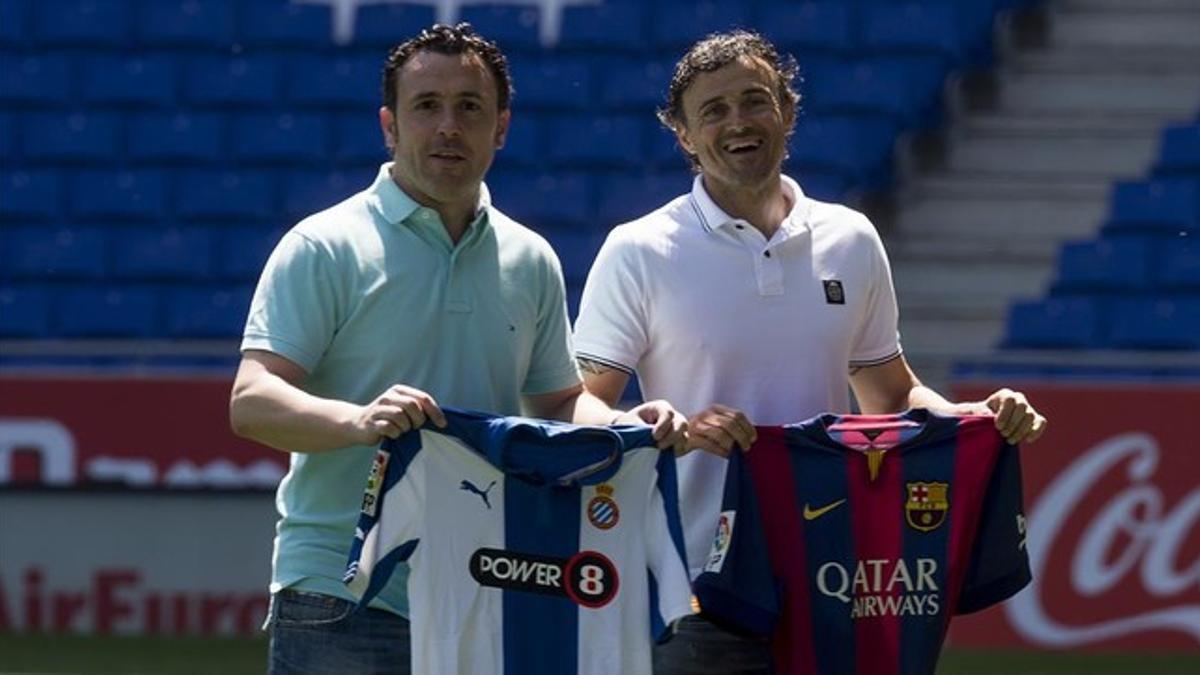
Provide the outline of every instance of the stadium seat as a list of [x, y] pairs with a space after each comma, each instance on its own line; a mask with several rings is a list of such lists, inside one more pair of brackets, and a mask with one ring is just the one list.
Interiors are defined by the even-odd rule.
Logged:
[[954, 3], [937, 0], [867, 3], [862, 20], [862, 47], [878, 53], [924, 53], [938, 55], [951, 64], [961, 64], [966, 57], [968, 37], [965, 26]]
[[23, 155], [31, 160], [59, 164], [70, 164], [91, 162], [109, 164], [119, 153], [119, 133], [121, 121], [117, 115], [109, 113], [60, 112], [29, 114], [22, 116], [23, 140]]
[[794, 3], [770, 2], [760, 5], [757, 25], [769, 39], [785, 52], [800, 52], [805, 55], [824, 52], [833, 53], [849, 53], [855, 48], [855, 6], [845, 2], [823, 0]]
[[667, 128], [653, 116], [647, 115], [642, 124], [643, 128], [642, 137], [646, 145], [645, 159], [647, 164], [664, 169], [683, 169], [691, 165], [678, 143], [675, 134]]
[[329, 56], [288, 59], [285, 91], [289, 100], [302, 105], [339, 107], [352, 106], [362, 108], [366, 106], [379, 106], [381, 102], [380, 84], [382, 61], [380, 57], [374, 55], [367, 57]]
[[565, 280], [568, 285], [582, 285], [586, 278], [596, 254], [603, 243], [607, 232], [600, 228], [554, 228], [556, 229], [540, 230], [553, 247], [561, 262]]
[[541, 109], [589, 109], [596, 97], [594, 93], [597, 87], [593, 77], [592, 68], [588, 62], [576, 59], [557, 58], [544, 60], [514, 59], [510, 64], [510, 70], [517, 93], [515, 99], [523, 113], [530, 108]]
[[284, 234], [284, 230], [259, 227], [228, 227], [220, 229], [217, 233], [215, 261], [218, 276], [222, 279], [239, 282], [253, 282], [257, 280], [271, 252]]
[[131, 160], [161, 163], [184, 163], [191, 164], [214, 161], [226, 156], [224, 145], [224, 120], [221, 115], [210, 113], [149, 113], [132, 116], [128, 124], [127, 148]]
[[496, 161], [507, 167], [530, 167], [544, 162], [546, 144], [545, 139], [545, 131], [546, 117], [535, 113], [513, 115], [506, 137], [504, 147], [496, 154]]
[[309, 215], [332, 206], [367, 188], [375, 178], [378, 169], [368, 164], [359, 168], [328, 171], [314, 170], [289, 172], [283, 180], [283, 209], [290, 222], [294, 222]]
[[[354, 32], [354, 45], [387, 48], [391, 48], [406, 38], [417, 35], [422, 30], [432, 25], [436, 19], [434, 6], [393, 3], [382, 4], [359, 4]], [[326, 23], [326, 35], [330, 32]], [[382, 57], [379, 68], [382, 69]]]
[[689, 0], [662, 0], [652, 4], [652, 27], [651, 36], [655, 47], [667, 49], [685, 48], [695, 41], [713, 32], [724, 31], [739, 27], [750, 27], [752, 23], [746, 6], [739, 3], [702, 0], [698, 2]]
[[1003, 344], [1003, 348], [1034, 349], [1091, 349], [1103, 346], [1102, 319], [1099, 299], [1083, 296], [1064, 296], [1031, 301], [1016, 302], [1010, 307]]
[[292, 166], [319, 162], [328, 156], [330, 135], [326, 118], [320, 115], [300, 113], [278, 114], [251, 114], [233, 118], [232, 147], [234, 157], [245, 163], [286, 163]]
[[148, 280], [205, 280], [211, 273], [214, 244], [214, 236], [209, 229], [200, 227], [186, 227], [182, 228], [154, 226], [122, 228], [111, 232], [112, 244], [113, 273], [115, 278], [139, 281]]
[[165, 172], [153, 170], [119, 171], [110, 169], [82, 171], [75, 175], [71, 190], [72, 212], [81, 219], [89, 221], [116, 221], [161, 219], [167, 214], [167, 178]]
[[73, 48], [100, 46], [111, 47], [123, 47], [130, 43], [132, 22], [130, 3], [125, 0], [38, 0], [33, 3], [33, 35], [35, 42], [42, 45], [65, 46]]
[[1185, 236], [1165, 238], [1159, 242], [1159, 263], [1156, 267], [1155, 285], [1158, 288], [1170, 291], [1189, 291], [1195, 293], [1200, 292], [1200, 236], [1192, 234]]
[[0, 46], [19, 45], [25, 42], [28, 38], [28, 24], [29, 8], [27, 0], [8, 0], [0, 4]]
[[15, 146], [13, 140], [13, 131], [14, 125], [12, 116], [4, 113], [0, 113], [0, 156], [4, 157], [11, 161], [15, 154]]
[[888, 118], [877, 116], [813, 116], [801, 116], [791, 140], [791, 162], [802, 170], [827, 172], [843, 175], [849, 183], [867, 189], [882, 189], [889, 184], [891, 177], [891, 153], [896, 134], [894, 122]]
[[196, 286], [167, 291], [165, 300], [166, 335], [173, 338], [226, 338], [237, 337], [242, 334], [248, 312], [249, 304], [253, 289], [248, 286]]
[[1119, 349], [1134, 349], [1193, 350], [1200, 349], [1200, 295], [1172, 297], [1149, 295], [1144, 297], [1122, 298], [1114, 303], [1109, 334], [1109, 345]]
[[160, 317], [160, 299], [154, 288], [142, 286], [111, 286], [99, 288], [92, 286], [76, 286], [58, 293], [53, 306], [53, 323], [59, 336], [69, 338], [149, 338], [161, 334]]
[[375, 115], [357, 112], [339, 114], [333, 117], [333, 142], [334, 148], [333, 157], [337, 162], [358, 165], [376, 165], [389, 159], [383, 135], [380, 129]]
[[665, 104], [669, 84], [673, 73], [673, 63], [660, 60], [629, 59], [612, 61], [601, 73], [599, 100], [606, 107], [624, 109], [636, 109], [643, 115]]
[[461, 20], [468, 22], [481, 34], [500, 45], [507, 51], [534, 51], [540, 46], [539, 33], [541, 22], [540, 10], [538, 6], [525, 5], [507, 6], [499, 4], [489, 5], [464, 4], [461, 11]]
[[550, 122], [549, 137], [555, 141], [550, 144], [546, 156], [552, 163], [573, 166], [639, 166], [644, 160], [644, 145], [642, 141], [643, 124], [641, 118], [630, 115], [608, 115], [582, 116], [558, 116]]
[[187, 100], [194, 103], [222, 106], [237, 105], [262, 105], [277, 104], [280, 90], [280, 67], [275, 60], [268, 57], [230, 58], [215, 57], [196, 59], [187, 67], [186, 92]]
[[839, 64], [819, 62], [812, 67], [812, 83], [807, 90], [812, 92], [811, 111], [826, 114], [862, 113], [887, 115], [894, 118], [900, 127], [929, 129], [941, 122], [941, 93], [944, 74], [942, 67], [936, 60], [913, 58], [893, 58], [889, 59], [871, 59]]
[[616, 225], [642, 216], [664, 205], [676, 197], [691, 192], [693, 175], [682, 167], [675, 171], [644, 173], [615, 173], [600, 180], [596, 229], [606, 231]]
[[593, 187], [587, 176], [581, 172], [559, 171], [541, 173], [517, 171], [492, 171], [487, 181], [495, 206], [518, 221], [542, 232], [554, 228], [567, 228], [581, 226], [594, 226], [595, 213], [592, 202]]
[[838, 172], [809, 169], [789, 165], [785, 165], [785, 173], [797, 181], [806, 196], [822, 201], [837, 202], [843, 201], [852, 186], [844, 175]]
[[[331, 6], [325, 5], [279, 1], [275, 2], [237, 2], [240, 16], [238, 38], [250, 47], [292, 47], [319, 48], [331, 44], [333, 17]], [[370, 8], [359, 7], [359, 31], [366, 30], [368, 22], [363, 21], [363, 14]]]
[[1143, 237], [1114, 235], [1091, 241], [1066, 243], [1059, 250], [1058, 275], [1053, 287], [1055, 292], [1128, 291], [1139, 291], [1150, 287], [1153, 264], [1153, 240]]
[[49, 337], [51, 333], [51, 308], [52, 292], [48, 287], [40, 285], [0, 286], [0, 337], [8, 339], [33, 339]]
[[1160, 143], [1156, 173], [1163, 175], [1188, 175], [1200, 180], [1200, 123], [1196, 124], [1171, 126], [1163, 131]]
[[146, 58], [111, 58], [95, 57], [88, 59], [83, 68], [83, 92], [85, 101], [100, 104], [162, 106], [173, 102], [175, 97], [175, 66], [172, 60], [161, 56], [153, 56]]
[[192, 47], [224, 46], [232, 43], [234, 35], [234, 8], [231, 0], [156, 0], [141, 3], [137, 19], [137, 34], [142, 43], [153, 46]]
[[48, 170], [34, 170], [32, 171], [0, 171], [0, 221], [20, 221], [50, 219], [57, 216], [61, 209], [60, 190], [61, 176], [59, 172]]
[[241, 219], [260, 220], [277, 216], [275, 207], [273, 175], [264, 172], [234, 171], [197, 171], [184, 172], [180, 177], [177, 189], [176, 214], [185, 219], [198, 220]]
[[594, 49], [640, 51], [648, 42], [648, 16], [646, 10], [648, 4], [637, 0], [609, 0], [601, 4], [569, 6], [563, 8], [559, 47], [566, 49]]
[[1192, 231], [1200, 235], [1200, 176], [1195, 179], [1162, 179], [1147, 181], [1125, 181], [1115, 184], [1110, 197], [1110, 218], [1104, 226], [1105, 231], [1118, 231], [1122, 230], [1152, 232], [1157, 230], [1164, 232]]
[[38, 280], [100, 280], [105, 278], [108, 270], [108, 248], [104, 230], [97, 227], [64, 226], [52, 227], [14, 227], [5, 236], [5, 248], [0, 259], [7, 277]]
[[71, 75], [72, 71], [70, 60], [65, 56], [54, 54], [24, 56], [19, 58], [14, 53], [0, 53], [0, 62], [4, 62], [4, 67], [0, 69], [0, 101], [6, 104], [19, 103], [45, 103], [66, 102], [72, 95], [71, 88], [65, 84], [72, 81]]

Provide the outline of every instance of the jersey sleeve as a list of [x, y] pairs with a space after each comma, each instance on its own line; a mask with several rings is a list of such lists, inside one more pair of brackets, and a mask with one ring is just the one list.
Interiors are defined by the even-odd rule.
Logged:
[[983, 505], [970, 563], [956, 610], [959, 615], [978, 611], [1009, 598], [1030, 582], [1031, 576], [1026, 543], [1019, 451], [1016, 446], [1006, 445], [1001, 451], [990, 479]]
[[567, 316], [565, 288], [561, 265], [553, 250], [547, 244], [541, 265], [539, 303], [537, 314], [537, 327], [529, 368], [522, 386], [522, 394], [533, 395], [558, 391], [577, 385], [581, 380], [574, 356], [569, 320]]
[[709, 557], [702, 571], [693, 583], [693, 591], [698, 599], [702, 614], [713, 622], [735, 632], [769, 636], [781, 611], [776, 584], [770, 563], [765, 531], [749, 465], [737, 451], [730, 456], [721, 511]]
[[581, 358], [589, 358], [632, 375], [648, 345], [648, 326], [643, 304], [646, 294], [634, 260], [636, 248], [621, 228], [616, 228], [608, 237], [598, 253], [586, 280], [575, 328], [576, 353]]
[[850, 359], [852, 366], [869, 366], [883, 363], [897, 356], [901, 350], [898, 332], [898, 308], [890, 266], [884, 246], [873, 225], [866, 221], [865, 226], [870, 259], [871, 272], [866, 302], [858, 329], [854, 335]]
[[362, 606], [366, 606], [385, 586], [396, 565], [412, 557], [423, 534], [425, 467], [420, 454], [420, 433], [413, 432], [389, 441], [377, 452], [366, 485], [360, 515], [343, 580]]
[[671, 452], [658, 452], [656, 478], [651, 488], [650, 505], [646, 512], [646, 522], [642, 530], [645, 534], [649, 577], [651, 624], [652, 637], [658, 642], [664, 642], [671, 636], [671, 627], [677, 619], [692, 613], [690, 600], [691, 592], [678, 501], [675, 459]]

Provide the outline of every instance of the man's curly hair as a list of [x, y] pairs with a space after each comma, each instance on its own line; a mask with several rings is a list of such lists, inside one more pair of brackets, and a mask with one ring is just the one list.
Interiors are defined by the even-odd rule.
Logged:
[[398, 72], [413, 55], [421, 51], [452, 55], [471, 52], [479, 56], [491, 73], [496, 83], [498, 109], [502, 111], [509, 109], [513, 91], [507, 60], [496, 44], [477, 34], [469, 23], [461, 22], [454, 26], [436, 24], [393, 48], [388, 55], [384, 66], [382, 90], [385, 106], [395, 112]]

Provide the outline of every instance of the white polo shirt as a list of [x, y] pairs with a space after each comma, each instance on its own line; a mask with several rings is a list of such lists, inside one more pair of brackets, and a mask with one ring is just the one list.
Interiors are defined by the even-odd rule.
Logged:
[[[848, 208], [807, 198], [793, 179], [783, 176], [784, 189], [795, 199], [793, 207], [770, 241], [746, 221], [731, 217], [716, 206], [697, 175], [691, 191], [642, 218], [614, 228], [601, 249], [587, 279], [574, 332], [577, 355], [638, 375], [645, 399], [665, 399], [690, 416], [716, 402], [743, 410], [757, 426], [797, 422], [822, 412], [849, 412], [848, 371], [850, 367], [883, 363], [899, 355], [898, 313], [888, 260], [877, 231], [865, 216]], [[697, 575], [708, 552], [721, 501], [726, 462], [706, 452], [693, 452], [680, 459], [679, 470], [681, 509], [692, 576]]]

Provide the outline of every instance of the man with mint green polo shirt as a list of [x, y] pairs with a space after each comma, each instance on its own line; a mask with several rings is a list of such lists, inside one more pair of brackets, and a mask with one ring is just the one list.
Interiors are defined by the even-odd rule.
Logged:
[[231, 423], [236, 433], [291, 453], [291, 467], [278, 490], [279, 519], [273, 561], [269, 673], [409, 672], [409, 637], [404, 573], [397, 573], [366, 611], [352, 613], [352, 597], [341, 582], [375, 448], [385, 438], [394, 438], [429, 421], [444, 426], [440, 404], [502, 414], [524, 414], [585, 424], [650, 423], [660, 446], [682, 450], [686, 422], [661, 400], [620, 413], [584, 391], [572, 354], [560, 264], [546, 240], [495, 210], [482, 179], [508, 128], [511, 89], [505, 59], [494, 45], [462, 25], [433, 27], [392, 50], [384, 69], [384, 105], [379, 112], [381, 131], [392, 156], [368, 189], [299, 223], [284, 236], [267, 262], [252, 302], [231, 402]]

